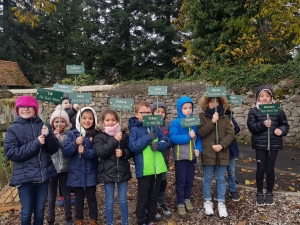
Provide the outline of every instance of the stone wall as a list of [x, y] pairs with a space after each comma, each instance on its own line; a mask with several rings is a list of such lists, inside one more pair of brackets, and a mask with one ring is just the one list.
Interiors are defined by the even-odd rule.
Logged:
[[[78, 88], [78, 91], [92, 93], [93, 97], [93, 102], [91, 106], [96, 110], [99, 122], [102, 111], [109, 108], [109, 100], [111, 97], [118, 98], [123, 98], [134, 99], [135, 102], [143, 99], [152, 103], [157, 101], [157, 96], [148, 96], [148, 84], [135, 84], [133, 85], [109, 85], [87, 86]], [[183, 95], [187, 95], [191, 97], [195, 104], [194, 114], [197, 114], [201, 112], [198, 102], [208, 86], [212, 86], [212, 84], [200, 81], [180, 83], [164, 83], [163, 82], [155, 85], [164, 86], [168, 86], [168, 96], [158, 96], [158, 100], [166, 103], [168, 107], [167, 122], [169, 122], [176, 117], [176, 102], [179, 97]], [[281, 107], [284, 109], [288, 118], [290, 126], [290, 130], [287, 137], [283, 138], [286, 145], [298, 145], [298, 141], [300, 137], [300, 129], [299, 125], [300, 115], [300, 96], [287, 91], [290, 89], [282, 84], [272, 86], [275, 90], [285, 90], [285, 94], [280, 96]], [[234, 116], [242, 131], [236, 136], [238, 140], [250, 141], [250, 134], [247, 128], [246, 122], [249, 109], [254, 106], [255, 100], [255, 90], [247, 90], [243, 96], [243, 106], [236, 106], [233, 108]], [[9, 99], [4, 100], [11, 103], [6, 105], [0, 104], [0, 112], [12, 112], [14, 99], [20, 95], [25, 94], [36, 95], [36, 89], [27, 89], [25, 90], [10, 90], [14, 96]], [[134, 115], [133, 111], [122, 111], [122, 117], [123, 125], [130, 117]], [[0, 126], [2, 130], [11, 122], [11, 119], [4, 120], [3, 115], [0, 119]], [[47, 103], [43, 103], [39, 113], [44, 116]], [[233, 94], [230, 89], [227, 94]], [[53, 108], [52, 104], [49, 109]]]

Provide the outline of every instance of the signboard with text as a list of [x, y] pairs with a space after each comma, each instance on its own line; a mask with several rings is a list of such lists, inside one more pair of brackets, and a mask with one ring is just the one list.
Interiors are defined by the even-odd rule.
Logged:
[[85, 67], [82, 65], [66, 65], [66, 73], [69, 74], [85, 74]]
[[162, 115], [149, 115], [147, 116], [143, 116], [143, 126], [156, 126], [163, 125], [163, 122]]
[[259, 114], [278, 114], [280, 111], [280, 104], [278, 103], [274, 103], [276, 104], [265, 104], [259, 105]]
[[226, 97], [226, 87], [207, 87], [206, 90], [206, 97], [210, 98], [213, 97]]
[[200, 120], [199, 116], [191, 116], [193, 117], [188, 117], [180, 119], [181, 127], [183, 128], [195, 126], [200, 125]]
[[58, 91], [65, 93], [73, 93], [74, 91], [74, 86], [68, 85], [58, 84], [54, 84], [53, 89], [53, 90]]
[[129, 99], [121, 98], [111, 98], [110, 101], [110, 107], [111, 109], [120, 110], [130, 110], [130, 112], [133, 108], [133, 100]]
[[36, 99], [45, 102], [51, 102], [55, 104], [61, 104], [63, 99], [63, 92], [55, 91], [46, 89], [38, 88], [37, 91]]
[[69, 97], [71, 105], [72, 104], [91, 104], [92, 102], [92, 94], [90, 93], [69, 93]]
[[242, 95], [227, 95], [227, 98], [229, 102], [229, 104], [236, 105], [242, 105]]
[[167, 86], [149, 86], [148, 89], [148, 95], [157, 95], [155, 96], [162, 95], [167, 95]]

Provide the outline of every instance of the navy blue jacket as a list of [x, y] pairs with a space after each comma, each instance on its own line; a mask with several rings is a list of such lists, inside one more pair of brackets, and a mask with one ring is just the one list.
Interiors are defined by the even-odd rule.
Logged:
[[68, 133], [68, 135], [65, 144], [63, 148], [63, 153], [64, 157], [69, 158], [69, 160], [67, 186], [72, 187], [85, 187], [96, 186], [98, 182], [97, 181], [97, 176], [98, 156], [94, 147], [94, 142], [90, 141], [90, 138], [87, 134], [84, 138], [83, 144], [84, 148], [84, 152], [81, 156], [78, 152], [78, 147], [76, 144], [76, 138], [80, 136], [79, 132], [76, 128]]
[[[229, 147], [230, 151], [230, 158], [235, 158], [239, 156], [239, 150], [237, 142], [235, 138], [234, 139], [231, 143]], [[231, 111], [227, 110], [225, 114], [230, 118], [234, 126], [234, 129], [235, 135], [239, 133], [240, 132], [240, 128], [236, 121], [233, 117], [233, 112], [231, 115]]]
[[59, 147], [59, 143], [53, 133], [49, 124], [47, 124], [50, 133], [45, 138], [45, 144], [41, 146], [38, 136], [40, 136], [44, 123], [39, 116], [32, 118], [26, 119], [16, 116], [12, 125], [7, 130], [4, 143], [4, 150], [8, 159], [14, 162], [12, 177], [10, 181], [10, 186], [19, 186], [28, 183], [41, 183], [57, 175], [55, 168], [51, 159], [50, 155], [58, 151]]

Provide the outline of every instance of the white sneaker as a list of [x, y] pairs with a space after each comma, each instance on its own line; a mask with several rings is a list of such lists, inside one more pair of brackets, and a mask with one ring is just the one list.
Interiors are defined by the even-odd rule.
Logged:
[[228, 215], [225, 204], [223, 202], [219, 202], [218, 205], [219, 216], [220, 218], [224, 218], [228, 217]]
[[213, 207], [213, 203], [210, 201], [205, 201], [204, 204], [204, 210], [206, 215], [210, 216], [214, 215]]

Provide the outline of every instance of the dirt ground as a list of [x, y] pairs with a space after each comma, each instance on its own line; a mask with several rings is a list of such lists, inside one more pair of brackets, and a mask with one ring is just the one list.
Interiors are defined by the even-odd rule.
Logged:
[[[209, 225], [230, 225], [257, 225], [255, 224], [264, 225], [285, 225], [283, 224], [289, 225], [300, 224], [300, 196], [299, 192], [275, 192], [275, 205], [271, 206], [257, 207], [255, 203], [255, 189], [251, 187], [238, 185], [238, 191], [241, 196], [241, 200], [238, 202], [233, 202], [227, 195], [226, 200], [227, 209], [229, 216], [225, 219], [219, 219], [217, 208], [217, 203], [215, 202], [214, 207], [215, 215], [210, 217], [205, 215], [203, 209], [202, 182], [202, 174], [197, 172], [191, 200], [195, 210], [193, 213], [188, 214], [186, 218], [182, 219], [177, 216], [176, 211], [176, 202], [174, 172], [171, 165], [171, 170], [168, 174], [167, 197], [166, 203], [172, 212], [172, 218], [164, 218], [162, 221], [156, 222], [156, 225], [168, 225], [191, 224], [196, 225], [200, 224]], [[136, 224], [135, 208], [136, 204], [137, 180], [134, 178], [129, 181], [128, 190], [129, 216], [129, 224], [132, 225]], [[99, 184], [97, 188], [97, 192], [99, 219], [99, 224], [103, 225], [106, 223], [105, 216], [104, 190], [102, 184]], [[8, 212], [0, 213], [0, 225], [13, 225], [20, 224], [19, 211], [10, 211]], [[56, 224], [64, 225], [64, 215], [62, 207], [56, 207]], [[115, 225], [120, 225], [121, 223], [119, 206], [115, 197]], [[88, 212], [88, 208], [86, 203], [85, 212], [85, 224], [89, 224]], [[45, 214], [47, 216], [47, 205]], [[73, 207], [73, 212], [75, 213], [74, 205]], [[47, 224], [45, 215], [45, 225]]]

